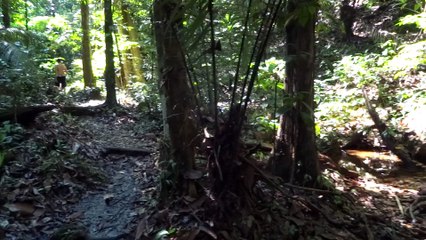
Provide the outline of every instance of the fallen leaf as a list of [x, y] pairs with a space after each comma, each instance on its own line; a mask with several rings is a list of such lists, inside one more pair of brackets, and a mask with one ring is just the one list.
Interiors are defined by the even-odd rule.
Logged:
[[53, 219], [50, 217], [46, 217], [42, 219], [41, 222], [43, 223], [47, 223], [51, 221]]
[[34, 205], [27, 203], [13, 203], [11, 204], [5, 204], [4, 206], [11, 212], [18, 212], [23, 214], [27, 214], [29, 215], [34, 213], [35, 209]]
[[204, 232], [211, 236], [213, 239], [217, 239], [217, 236], [211, 229], [204, 226], [200, 226], [199, 229]]
[[0, 228], [5, 228], [9, 225], [9, 221], [7, 220], [3, 220], [1, 221], [0, 222]]
[[147, 224], [147, 219], [146, 217], [143, 219], [138, 223], [135, 236], [135, 240], [139, 240], [143, 237], [141, 236], [147, 236], [143, 233], [147, 233], [147, 228], [148, 222]]
[[44, 182], [43, 180], [43, 185], [46, 191], [49, 192], [52, 187], [52, 180], [51, 178], [47, 178]]
[[79, 212], [76, 212], [72, 214], [69, 216], [68, 215], [68, 219], [73, 220], [77, 219], [78, 218], [79, 218], [85, 214], [81, 211], [77, 211]]
[[39, 217], [43, 215], [44, 215], [45, 211], [45, 210], [41, 208], [37, 208], [33, 213], [34, 216], [38, 218]]

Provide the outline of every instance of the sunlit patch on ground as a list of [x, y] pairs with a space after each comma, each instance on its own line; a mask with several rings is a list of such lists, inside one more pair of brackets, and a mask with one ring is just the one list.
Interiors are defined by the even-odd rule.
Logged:
[[78, 106], [85, 107], [97, 106], [103, 104], [104, 102], [104, 100], [88, 100], [90, 101], [78, 104]]

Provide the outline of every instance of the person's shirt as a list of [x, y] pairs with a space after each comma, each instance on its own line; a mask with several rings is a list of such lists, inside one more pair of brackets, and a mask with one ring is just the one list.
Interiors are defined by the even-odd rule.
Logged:
[[67, 72], [67, 70], [66, 66], [62, 63], [58, 63], [55, 67], [56, 76], [61, 77], [66, 76]]

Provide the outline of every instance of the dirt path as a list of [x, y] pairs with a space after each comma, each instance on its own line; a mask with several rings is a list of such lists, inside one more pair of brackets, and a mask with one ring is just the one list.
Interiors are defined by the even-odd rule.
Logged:
[[[158, 175], [155, 169], [153, 156], [139, 157], [120, 155], [108, 155], [100, 159], [109, 179], [109, 185], [105, 188], [98, 190], [88, 192], [74, 207], [75, 214], [82, 214], [81, 219], [83, 224], [90, 230], [90, 234], [94, 236], [107, 237], [115, 236], [132, 231], [135, 227], [135, 223], [138, 219], [137, 216], [145, 211], [144, 204], [152, 202], [150, 196], [156, 185], [155, 178]], [[96, 146], [102, 146], [101, 150], [105, 147], [116, 147], [134, 149], [151, 149], [154, 153], [156, 145], [154, 137], [152, 133], [147, 135], [142, 129], [136, 129], [144, 126], [137, 123], [135, 120], [125, 116], [95, 122], [90, 117], [82, 121], [86, 127], [95, 133], [92, 144]]]
[[[26, 136], [15, 148], [13, 159], [2, 170], [0, 204], [4, 207], [0, 208], [0, 239], [23, 240], [48, 239], [60, 229], [75, 227], [88, 233], [93, 237], [114, 237], [125, 233], [129, 234], [127, 239], [133, 239], [129, 233], [135, 229], [138, 221], [155, 204], [153, 196], [157, 184], [158, 172], [155, 167], [156, 135], [158, 124], [135, 116], [129, 111], [124, 111], [119, 114], [113, 113], [105, 113], [101, 116], [76, 118], [53, 113], [40, 117], [32, 128], [23, 130]], [[137, 149], [142, 148], [153, 152], [153, 154], [142, 156], [130, 156], [114, 154], [105, 154], [105, 147], [116, 147]]]

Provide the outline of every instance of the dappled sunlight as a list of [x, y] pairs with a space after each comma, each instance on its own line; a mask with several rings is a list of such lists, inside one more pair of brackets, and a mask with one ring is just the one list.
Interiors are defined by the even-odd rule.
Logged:
[[85, 102], [77, 104], [77, 106], [86, 107], [90, 107], [102, 105], [105, 101], [103, 100], [90, 100], [87, 102]]
[[[163, 0], [76, 1], [70, 0], [2, 0], [0, 25], [0, 239], [82, 239], [172, 239], [176, 240], [215, 239], [343, 239], [347, 240], [398, 239], [426, 239], [426, 32], [425, 25], [426, 7], [421, 0], [259, 1], [195, 1]], [[58, 71], [58, 59], [63, 59], [67, 71]]]

